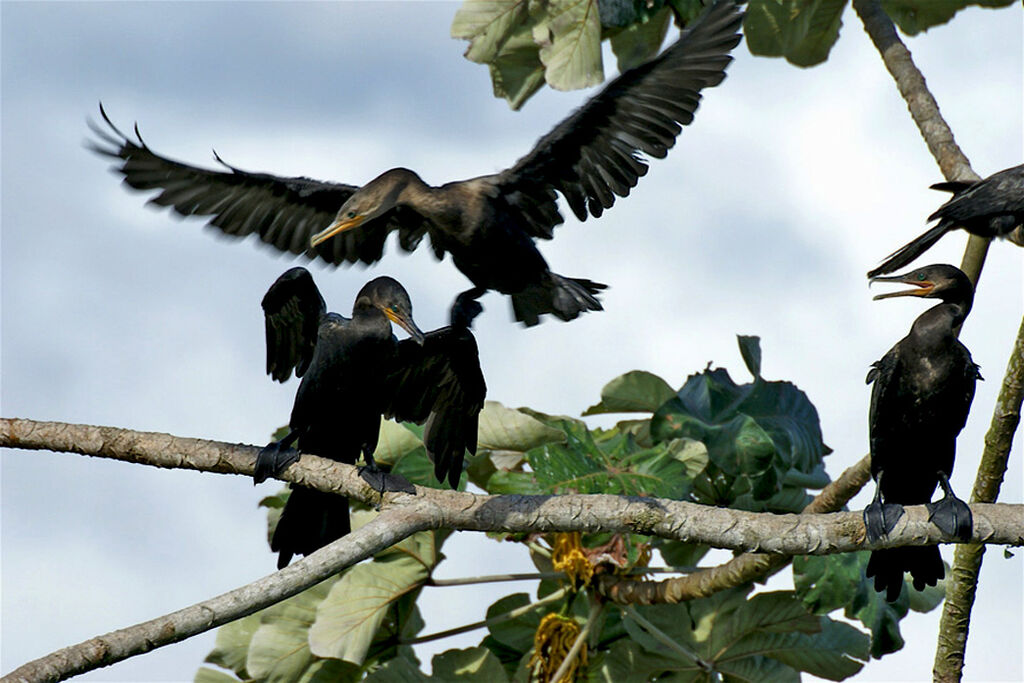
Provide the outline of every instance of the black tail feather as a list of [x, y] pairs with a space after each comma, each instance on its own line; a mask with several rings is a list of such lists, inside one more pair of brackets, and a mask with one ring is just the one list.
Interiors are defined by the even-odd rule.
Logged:
[[543, 283], [529, 287], [523, 291], [512, 295], [513, 310], [516, 320], [527, 326], [534, 326], [540, 322], [539, 316], [550, 313], [564, 321], [570, 321], [587, 311], [599, 311], [604, 309], [596, 296], [601, 290], [606, 289], [607, 285], [584, 279], [568, 278], [550, 272]]
[[898, 598], [904, 582], [904, 572], [910, 572], [913, 580], [913, 585], [916, 590], [923, 590], [926, 585], [933, 586], [944, 577], [944, 566], [937, 546], [909, 546], [903, 547], [872, 551], [865, 573], [868, 578], [874, 577], [874, 589], [879, 592], [885, 591], [887, 601], [894, 602]]
[[280, 517], [271, 541], [271, 551], [279, 552], [278, 569], [285, 568], [295, 554], [307, 555], [349, 533], [350, 523], [348, 499], [334, 494], [292, 485], [290, 495]]
[[892, 272], [905, 266], [913, 261], [921, 254], [932, 246], [947, 232], [956, 227], [954, 224], [943, 220], [933, 227], [907, 244], [890, 254], [882, 264], [867, 273], [868, 277], [871, 278]]

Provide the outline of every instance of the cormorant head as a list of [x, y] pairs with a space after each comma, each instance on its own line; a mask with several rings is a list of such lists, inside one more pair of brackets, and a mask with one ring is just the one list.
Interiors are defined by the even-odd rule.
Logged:
[[390, 210], [396, 206], [401, 193], [415, 174], [407, 169], [396, 168], [385, 172], [353, 193], [338, 211], [332, 224], [322, 231], [311, 237], [310, 246], [314, 247], [336, 235], [358, 227], [367, 221], [375, 218]]
[[940, 299], [944, 302], [958, 304], [969, 310], [973, 300], [974, 289], [968, 277], [960, 269], [948, 264], [935, 264], [916, 269], [906, 274], [871, 278], [870, 283], [881, 282], [893, 282], [913, 285], [913, 289], [899, 291], [876, 295], [873, 300], [902, 296], [914, 296]]
[[404, 287], [396, 279], [386, 276], [381, 276], [367, 283], [358, 293], [354, 307], [371, 306], [380, 310], [392, 322], [403, 328], [419, 344], [424, 344], [425, 336], [412, 319], [412, 306], [410, 298]]

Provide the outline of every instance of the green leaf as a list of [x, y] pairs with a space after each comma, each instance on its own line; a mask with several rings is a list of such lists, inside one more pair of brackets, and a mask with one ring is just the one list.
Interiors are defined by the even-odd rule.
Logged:
[[761, 359], [760, 338], [757, 336], [751, 336], [737, 335], [737, 339], [739, 344], [741, 355], [747, 368], [755, 378], [761, 378]]
[[396, 657], [387, 661], [379, 668], [365, 678], [366, 683], [427, 683], [431, 679], [419, 670], [418, 665], [403, 657]]
[[842, 14], [848, 0], [750, 0], [744, 20], [744, 33], [748, 47], [752, 54], [773, 57], [784, 56], [789, 62], [802, 67], [812, 66], [826, 60], [833, 45], [838, 37]]
[[322, 601], [336, 581], [333, 577], [297, 595], [260, 612], [260, 625], [251, 638], [244, 668], [252, 678], [265, 680], [269, 683], [280, 683], [296, 681], [315, 663], [308, 644], [309, 628], [315, 618], [317, 605]]
[[478, 647], [460, 650], [452, 649], [434, 656], [432, 660], [432, 669], [433, 673], [431, 680], [440, 683], [445, 683], [449, 681], [491, 683], [502, 683], [508, 680], [505, 670], [496, 656], [486, 647]]
[[218, 629], [214, 648], [207, 656], [204, 661], [235, 672], [240, 678], [244, 679], [249, 677], [245, 668], [247, 653], [253, 636], [260, 626], [260, 616], [258, 612], [226, 624]]
[[466, 58], [477, 63], [485, 63], [493, 61], [499, 54], [513, 32], [528, 19], [527, 0], [465, 0], [456, 13], [451, 28], [451, 37], [466, 39], [472, 41], [465, 54]]
[[[635, 608], [662, 636], [627, 615], [625, 623], [628, 634], [645, 652], [663, 657], [663, 671], [650, 671], [647, 676], [648, 681], [664, 672], [699, 672], [696, 662], [699, 657], [726, 676], [725, 680], [764, 681], [798, 681], [800, 670], [837, 681], [859, 672], [868, 657], [868, 637], [853, 627], [808, 613], [792, 591], [762, 593], [748, 597], [751, 586], [742, 586], [720, 592], [708, 598], [688, 602], [683, 613], [680, 605], [659, 605]], [[661, 641], [665, 636], [677, 644], [676, 648], [668, 648]], [[688, 673], [682, 680], [708, 680], [702, 677], [690, 678]]]
[[364, 661], [370, 646], [390, 607], [401, 597], [419, 588], [429, 574], [421, 561], [409, 556], [402, 556], [386, 561], [375, 561], [357, 565], [349, 570], [331, 589], [328, 595], [316, 609], [316, 619], [309, 631], [309, 648], [317, 656], [346, 660], [360, 666]]
[[208, 667], [200, 667], [197, 672], [192, 683], [240, 683], [239, 679], [232, 676], [224, 672], [215, 670]]
[[554, 428], [521, 411], [508, 408], [495, 401], [487, 401], [479, 416], [478, 448], [495, 451], [515, 451], [524, 452], [547, 443], [566, 441], [566, 437], [563, 431]]
[[881, 6], [903, 32], [911, 36], [937, 25], [946, 23], [959, 11], [969, 6], [994, 8], [1005, 7], [1015, 4], [1018, 0], [881, 0]]
[[667, 382], [656, 375], [645, 371], [635, 370], [626, 373], [608, 382], [601, 391], [601, 401], [585, 411], [583, 415], [626, 412], [653, 412], [676, 394]]
[[545, 67], [545, 81], [552, 87], [559, 90], [571, 90], [597, 85], [604, 80], [601, 50], [601, 26], [597, 0], [550, 0], [547, 7], [548, 21], [535, 27], [533, 33], [535, 42], [540, 44], [540, 60]]
[[544, 67], [540, 59], [539, 48], [533, 38], [533, 21], [518, 28], [505, 43], [494, 60], [490, 62], [489, 67], [494, 95], [506, 99], [513, 110], [518, 110], [544, 83]]
[[667, 33], [671, 18], [671, 9], [666, 6], [660, 9], [648, 20], [631, 24], [610, 38], [610, 43], [617, 60], [617, 67], [621, 73], [640, 65], [648, 61], [657, 55]]
[[380, 429], [378, 443], [373, 455], [375, 460], [389, 465], [393, 465], [398, 462], [407, 454], [422, 446], [421, 438], [404, 426], [391, 420], [381, 418]]
[[[548, 605], [527, 611], [525, 614], [513, 619], [491, 624], [487, 627], [491, 636], [503, 646], [517, 652], [524, 653], [532, 648], [534, 635], [544, 614], [556, 608]], [[489, 621], [511, 611], [529, 605], [532, 601], [526, 593], [516, 593], [503, 597], [488, 607], [486, 617]]]

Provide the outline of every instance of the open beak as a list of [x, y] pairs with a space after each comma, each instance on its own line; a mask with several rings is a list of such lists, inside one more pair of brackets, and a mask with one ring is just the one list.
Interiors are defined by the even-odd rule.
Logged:
[[404, 329], [421, 347], [425, 341], [425, 336], [411, 318], [390, 309], [384, 309], [386, 315], [391, 321]]
[[366, 215], [356, 215], [355, 217], [349, 218], [338, 218], [326, 229], [312, 236], [310, 240], [310, 246], [314, 247], [336, 235], [359, 226], [365, 221]]
[[874, 296], [873, 300], [904, 296], [910, 296], [925, 297], [929, 296], [935, 287], [935, 283], [930, 280], [921, 280], [911, 279], [908, 273], [904, 275], [874, 277], [869, 280], [869, 285], [878, 282], [891, 282], [912, 285], [916, 289], [903, 290], [881, 294]]

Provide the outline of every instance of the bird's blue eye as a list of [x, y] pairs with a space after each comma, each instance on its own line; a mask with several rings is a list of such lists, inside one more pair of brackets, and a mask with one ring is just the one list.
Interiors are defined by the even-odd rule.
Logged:
[[926, 279], [926, 275], [923, 273], [919, 273], [918, 277], [916, 278], [920, 281], [924, 281]]
[[348, 217], [350, 218], [354, 218], [356, 215], [357, 214], [353, 211], [351, 211], [348, 213]]

